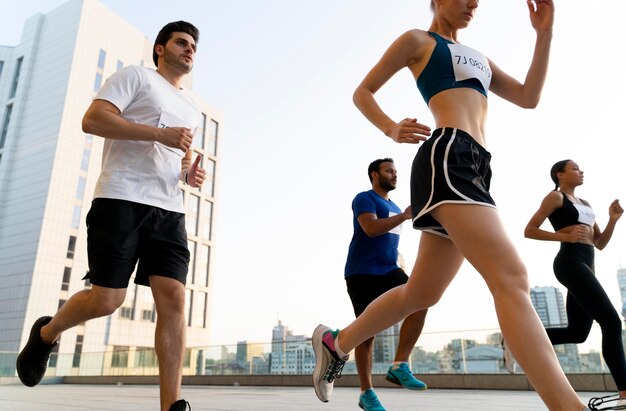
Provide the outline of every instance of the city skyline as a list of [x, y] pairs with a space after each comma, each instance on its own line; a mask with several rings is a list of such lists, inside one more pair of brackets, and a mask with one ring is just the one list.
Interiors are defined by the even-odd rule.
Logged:
[[[427, 0], [398, 1], [390, 5], [381, 1], [282, 1], [250, 2], [181, 1], [175, 11], [165, 2], [125, 2], [106, 0], [102, 3], [151, 38], [168, 20], [185, 19], [194, 22], [201, 30], [193, 89], [222, 110], [227, 126], [223, 129], [222, 163], [217, 214], [215, 268], [211, 344], [234, 344], [239, 340], [266, 341], [277, 317], [292, 325], [295, 334], [310, 334], [319, 321], [340, 328], [353, 318], [343, 279], [343, 266], [351, 233], [351, 200], [356, 193], [370, 188], [365, 171], [371, 159], [393, 156], [399, 172], [398, 189], [390, 194], [398, 206], [407, 206], [410, 163], [417, 148], [394, 144], [363, 119], [351, 102], [352, 91], [394, 38], [413, 27], [427, 28], [431, 19]], [[491, 111], [488, 123], [488, 149], [493, 155], [494, 178], [491, 189], [506, 227], [528, 268], [531, 286], [560, 286], [552, 273], [552, 261], [559, 244], [523, 239], [523, 227], [552, 186], [548, 176], [549, 166], [563, 158], [574, 158], [586, 173], [585, 183], [576, 193], [593, 204], [601, 228], [605, 227], [610, 200], [624, 197], [624, 187], [610, 183], [623, 179], [620, 150], [612, 150], [620, 137], [611, 123], [620, 112], [617, 96], [626, 92], [625, 85], [597, 72], [606, 60], [620, 68], [626, 57], [578, 28], [602, 21], [610, 31], [619, 26], [626, 4], [611, 0], [611, 14], [577, 0], [556, 2], [556, 20], [550, 68], [540, 107], [527, 112], [490, 95]], [[481, 2], [474, 22], [461, 34], [460, 41], [480, 50], [517, 79], [523, 79], [530, 61], [534, 39], [525, 2], [509, 3], [485, 0]], [[489, 293], [478, 274], [467, 263], [437, 306], [430, 310], [424, 332], [498, 328]], [[379, 92], [380, 103], [394, 118], [415, 117], [432, 126], [432, 121], [406, 69]], [[36, 13], [49, 11], [63, 4], [63, 0], [32, 1], [18, 6], [2, 0], [3, 14], [0, 18], [0, 45], [17, 45], [24, 20]], [[596, 254], [597, 275], [615, 305], [621, 307], [615, 273], [624, 264], [625, 232], [621, 221], [608, 248]], [[408, 269], [412, 267], [420, 235], [405, 224], [400, 247]], [[595, 76], [591, 88], [584, 76]]]

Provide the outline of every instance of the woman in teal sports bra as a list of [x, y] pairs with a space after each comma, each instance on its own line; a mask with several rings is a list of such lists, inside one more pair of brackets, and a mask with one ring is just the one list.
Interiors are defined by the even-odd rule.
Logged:
[[[485, 126], [488, 106], [487, 91], [491, 92], [523, 108], [533, 108], [538, 104], [546, 76], [552, 35], [554, 8], [552, 0], [528, 1], [530, 21], [537, 35], [533, 58], [523, 84], [509, 76], [478, 51], [458, 43], [457, 36], [472, 21], [479, 4], [478, 0], [433, 0], [432, 5], [434, 16], [429, 30], [410, 30], [395, 40], [354, 92], [354, 103], [368, 120], [396, 143], [421, 144], [414, 161], [411, 178], [411, 193], [414, 227], [422, 231], [417, 258], [408, 283], [387, 292], [370, 304], [363, 314], [344, 329], [334, 331], [323, 325], [317, 327], [311, 340], [317, 359], [313, 377], [316, 394], [323, 401], [329, 400], [335, 378], [339, 375], [347, 354], [359, 344], [414, 312], [436, 304], [466, 259], [479, 271], [491, 291], [502, 333], [530, 381], [548, 408], [553, 411], [582, 411], [586, 408], [573, 390], [562, 371], [546, 333], [531, 303], [526, 269], [505, 232], [489, 190], [491, 171], [489, 164], [491, 155], [485, 148]], [[392, 77], [404, 67], [410, 70], [434, 118], [436, 131], [412, 118], [396, 121], [390, 118], [376, 102], [375, 93]]]

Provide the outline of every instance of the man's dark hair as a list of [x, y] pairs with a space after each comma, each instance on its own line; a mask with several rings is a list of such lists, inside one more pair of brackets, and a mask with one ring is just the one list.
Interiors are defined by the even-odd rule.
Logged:
[[389, 158], [385, 158], [381, 159], [378, 159], [374, 161], [369, 165], [368, 170], [368, 177], [371, 183], [372, 181], [373, 183], [372, 173], [375, 172], [380, 172], [380, 165], [385, 162], [389, 162], [394, 163], [393, 159]]
[[166, 24], [159, 32], [155, 40], [153, 47], [153, 60], [154, 64], [158, 67], [158, 55], [155, 49], [157, 45], [164, 45], [171, 39], [173, 32], [183, 32], [189, 34], [194, 40], [197, 43], [199, 39], [199, 32], [197, 28], [190, 23], [183, 21], [177, 21]]

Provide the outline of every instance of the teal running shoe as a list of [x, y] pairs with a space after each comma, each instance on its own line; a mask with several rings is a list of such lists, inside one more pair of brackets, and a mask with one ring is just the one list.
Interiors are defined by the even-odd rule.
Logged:
[[381, 404], [374, 390], [371, 388], [366, 390], [360, 395], [358, 404], [360, 408], [366, 411], [386, 411], [384, 407]]
[[401, 363], [397, 369], [395, 369], [391, 366], [388, 371], [386, 376], [386, 380], [391, 382], [397, 385], [401, 385], [405, 388], [412, 390], [423, 390], [427, 389], [427, 385], [425, 383], [414, 377], [407, 363]]

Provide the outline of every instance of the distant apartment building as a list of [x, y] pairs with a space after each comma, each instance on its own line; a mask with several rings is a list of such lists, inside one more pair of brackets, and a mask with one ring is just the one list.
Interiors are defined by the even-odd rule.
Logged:
[[292, 331], [280, 321], [273, 329], [271, 346], [270, 367], [270, 374], [308, 374], [312, 373], [315, 365], [315, 356], [311, 345], [310, 338], [303, 335], [293, 335]]
[[[133, 64], [152, 67], [152, 41], [96, 0], [72, 0], [46, 14], [36, 14], [25, 22], [20, 43], [15, 46], [0, 46], [0, 283], [0, 351], [17, 352], [24, 344], [34, 320], [43, 315], [52, 315], [73, 293], [91, 287], [83, 278], [88, 270], [85, 219], [100, 169], [103, 138], [84, 134], [81, 129], [82, 116], [106, 78], [124, 66]], [[203, 166], [208, 172], [207, 181], [201, 190], [182, 187], [187, 213], [187, 228], [191, 262], [186, 291], [187, 345], [192, 346], [209, 345], [209, 310], [212, 279], [211, 267], [214, 243], [213, 224], [216, 203], [215, 190], [219, 165], [218, 149], [222, 115], [200, 98], [193, 95], [203, 114], [201, 125], [194, 138], [193, 150], [204, 155]], [[96, 368], [146, 366], [154, 366], [153, 344], [156, 313], [150, 289], [136, 286], [131, 282], [123, 306], [111, 316], [90, 321], [64, 333], [49, 366], [65, 375], [83, 373], [83, 353], [109, 353], [104, 362], [89, 365]], [[187, 355], [186, 366], [193, 367], [194, 357]], [[190, 90], [192, 82], [189, 77], [185, 86]]]
[[532, 303], [544, 326], [545, 327], [557, 327], [566, 326], [567, 320], [563, 296], [560, 290], [555, 287], [533, 287], [530, 291], [530, 295]]

